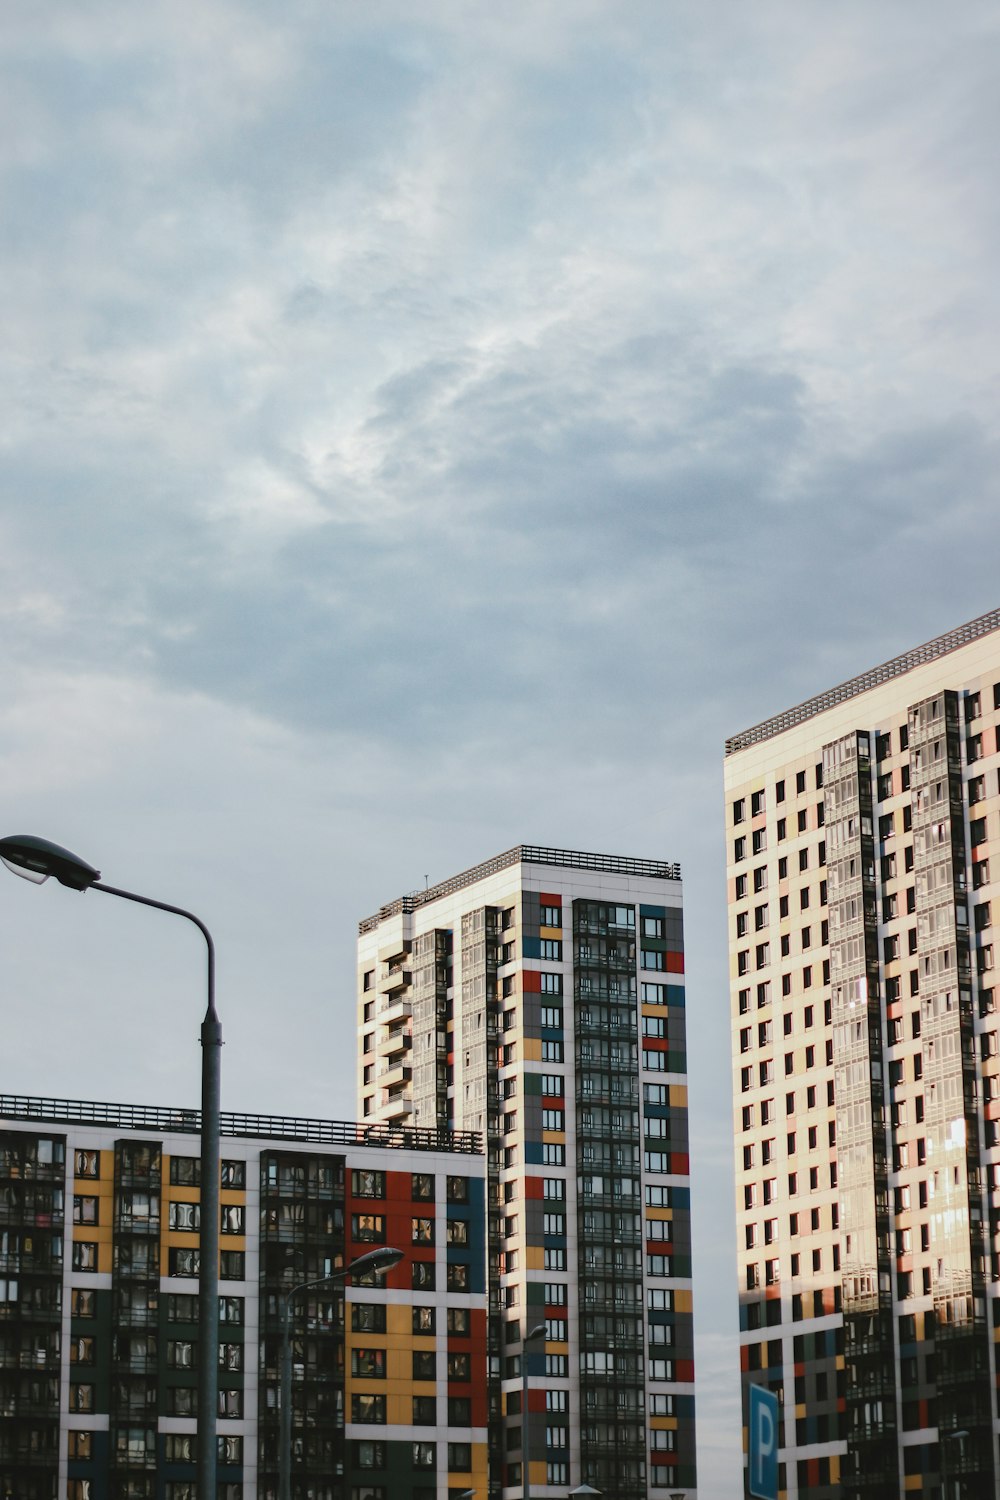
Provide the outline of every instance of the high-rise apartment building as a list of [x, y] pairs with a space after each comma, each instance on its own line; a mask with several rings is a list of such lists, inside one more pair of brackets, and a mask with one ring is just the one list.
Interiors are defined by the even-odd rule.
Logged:
[[742, 1367], [744, 1384], [765, 1383], [782, 1399], [780, 1484], [788, 1500], [880, 1500], [910, 1493], [936, 1500], [996, 1497], [1000, 1315], [1000, 1028], [995, 1007], [993, 901], [1000, 897], [1000, 613], [996, 610], [728, 740], [725, 768]]
[[[478, 1135], [409, 1130], [404, 1141], [390, 1128], [317, 1120], [222, 1114], [218, 1466], [219, 1500], [273, 1500], [278, 1491], [279, 1367], [284, 1301], [293, 1287], [327, 1277], [378, 1245], [400, 1249], [404, 1258], [384, 1277], [355, 1277], [351, 1284], [304, 1287], [292, 1299], [292, 1496], [302, 1500], [436, 1500], [487, 1485], [486, 1316], [484, 1229], [485, 1163]], [[30, 1500], [190, 1500], [195, 1496], [200, 1199], [197, 1111], [0, 1096], [0, 1495]]]
[[[581, 1482], [620, 1500], [696, 1496], [684, 983], [680, 869], [674, 864], [520, 845], [445, 882], [394, 901], [359, 925], [359, 1108], [364, 1120], [481, 1131], [487, 1141], [491, 1495], [521, 1496], [526, 1426], [531, 1495], [561, 1500]], [[523, 1376], [528, 1380], [527, 1423], [521, 1409]]]

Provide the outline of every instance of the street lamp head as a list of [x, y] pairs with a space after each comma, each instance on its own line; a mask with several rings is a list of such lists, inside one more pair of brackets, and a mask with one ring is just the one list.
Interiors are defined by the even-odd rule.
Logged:
[[547, 1326], [544, 1322], [538, 1324], [525, 1334], [524, 1343], [526, 1344], [530, 1342], [538, 1340], [544, 1337], [547, 1331]]
[[53, 876], [63, 885], [83, 892], [100, 879], [100, 872], [70, 851], [50, 841], [29, 835], [18, 835], [0, 839], [0, 861], [16, 875], [38, 884]]
[[375, 1248], [352, 1261], [345, 1269], [345, 1274], [352, 1276], [387, 1272], [404, 1258], [402, 1251], [392, 1247], [384, 1246]]

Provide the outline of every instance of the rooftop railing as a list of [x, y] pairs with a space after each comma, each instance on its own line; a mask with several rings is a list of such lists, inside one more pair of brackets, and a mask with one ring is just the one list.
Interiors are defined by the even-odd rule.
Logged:
[[681, 881], [681, 867], [678, 863], [526, 845], [518, 845], [433, 887], [409, 893], [382, 907], [375, 913], [359, 922], [359, 934], [363, 935], [376, 929], [381, 921], [393, 916], [412, 912], [428, 903], [461, 890], [483, 879], [519, 863], [553, 866], [671, 881]]
[[[354, 1122], [228, 1112], [221, 1113], [221, 1136], [232, 1138], [284, 1140], [337, 1146], [372, 1147], [471, 1154], [483, 1153], [480, 1133], [378, 1123]], [[0, 1119], [30, 1119], [43, 1123], [105, 1126], [120, 1130], [198, 1135], [200, 1131], [200, 1110], [68, 1100], [0, 1094]]]
[[1000, 628], [1000, 609], [987, 612], [970, 622], [906, 652], [833, 688], [725, 740], [725, 752], [727, 756], [773, 737], [847, 700], [883, 683], [953, 651]]

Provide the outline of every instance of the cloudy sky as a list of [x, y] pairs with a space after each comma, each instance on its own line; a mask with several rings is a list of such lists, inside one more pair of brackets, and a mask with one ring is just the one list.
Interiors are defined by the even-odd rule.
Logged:
[[[646, 0], [413, 0], [127, 3], [8, 0], [2, 15], [0, 269], [3, 487], [0, 577], [3, 832], [36, 831], [80, 851], [112, 882], [196, 908], [217, 934], [227, 1108], [353, 1116], [354, 924], [383, 902], [522, 841], [681, 860], [685, 873], [689, 962], [703, 1500], [730, 1500], [738, 1485], [721, 775], [722, 739], [735, 731], [997, 604], [999, 12], [993, 3]], [[7, 1091], [195, 1104], [202, 957], [194, 930], [111, 899], [4, 881], [0, 890]]]

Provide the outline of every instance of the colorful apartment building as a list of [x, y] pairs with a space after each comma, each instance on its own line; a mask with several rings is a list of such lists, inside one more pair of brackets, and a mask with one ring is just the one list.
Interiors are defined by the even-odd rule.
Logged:
[[[672, 863], [519, 845], [451, 879], [394, 901], [360, 923], [358, 958], [359, 1111], [364, 1122], [481, 1132], [487, 1141], [487, 1204], [490, 1497], [520, 1497], [527, 1472], [532, 1496], [561, 1500], [581, 1483], [619, 1500], [696, 1496], [684, 965], [680, 869]], [[527, 1388], [528, 1451], [521, 1394]]]
[[1000, 896], [1000, 613], [996, 610], [728, 740], [725, 767], [741, 1336], [743, 1382], [770, 1386], [782, 1401], [780, 1488], [788, 1500], [886, 1500], [910, 1493], [932, 1500], [985, 1500], [999, 1494], [997, 1444], [1000, 1317], [1000, 1037], [994, 983], [993, 900]]
[[[312, 1500], [433, 1500], [487, 1487], [485, 1161], [477, 1134], [225, 1113], [222, 1118], [218, 1475], [220, 1500], [263, 1500], [278, 1493], [280, 1315], [291, 1287], [329, 1276], [379, 1244], [399, 1249], [404, 1257], [385, 1275], [318, 1287], [292, 1298], [292, 1494]], [[0, 1096], [0, 1495], [36, 1500], [189, 1500], [194, 1496], [200, 1203], [197, 1111]]]

